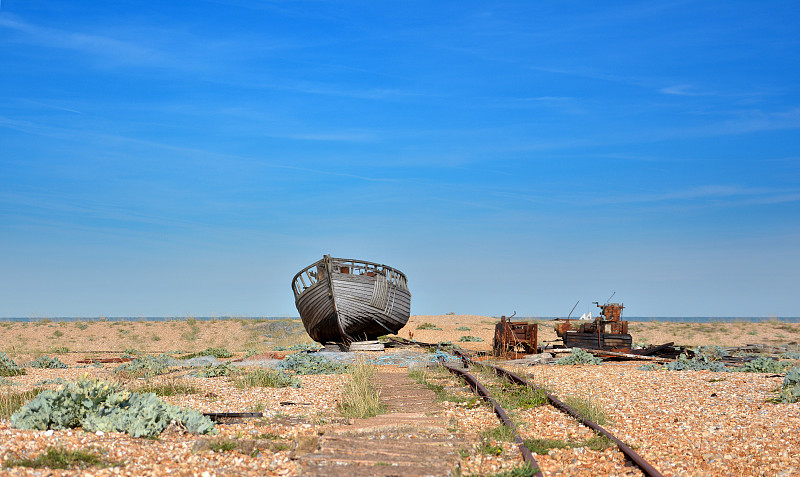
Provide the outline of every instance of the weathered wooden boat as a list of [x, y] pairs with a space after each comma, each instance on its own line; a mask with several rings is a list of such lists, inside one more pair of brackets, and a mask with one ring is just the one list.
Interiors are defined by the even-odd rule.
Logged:
[[409, 320], [411, 295], [408, 288], [406, 276], [402, 272], [386, 265], [352, 259], [332, 258], [326, 254], [322, 259], [300, 271], [292, 280], [295, 302], [306, 330], [313, 340], [322, 343], [348, 343], [375, 339], [379, 336], [397, 333]]

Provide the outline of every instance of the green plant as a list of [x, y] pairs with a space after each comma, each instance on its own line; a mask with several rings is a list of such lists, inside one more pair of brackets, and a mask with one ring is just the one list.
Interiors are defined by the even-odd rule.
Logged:
[[26, 374], [26, 371], [18, 366], [16, 362], [15, 362], [4, 353], [0, 351], [0, 376], [13, 376], [22, 375]]
[[65, 354], [70, 352], [69, 348], [65, 346], [57, 346], [55, 347], [51, 347], [49, 350], [50, 353], [57, 354]]
[[386, 408], [380, 401], [380, 394], [373, 384], [375, 374], [375, 370], [374, 366], [359, 364], [350, 367], [350, 379], [343, 389], [342, 395], [342, 399], [338, 406], [338, 410], [344, 417], [361, 418], [366, 418], [375, 416], [384, 413]]
[[346, 364], [332, 361], [320, 355], [302, 352], [287, 356], [276, 365], [276, 368], [302, 375], [331, 374], [340, 374], [348, 371], [348, 367]]
[[614, 442], [610, 440], [610, 439], [603, 435], [596, 434], [596, 435], [589, 439], [583, 442], [583, 446], [595, 451], [601, 451], [611, 447], [615, 446]]
[[143, 393], [152, 393], [158, 396], [170, 396], [192, 394], [197, 394], [201, 391], [197, 387], [184, 381], [171, 380], [167, 382], [157, 384], [151, 383], [146, 384], [133, 390], [134, 392]]
[[788, 351], [781, 354], [780, 358], [782, 359], [795, 360], [800, 360], [800, 353], [799, 353], [795, 351]]
[[49, 378], [43, 379], [35, 383], [35, 386], [60, 385], [65, 385], [68, 381], [63, 378], [59, 377], [56, 378]]
[[234, 450], [239, 447], [238, 443], [234, 440], [230, 439], [222, 439], [211, 442], [209, 445], [212, 451], [217, 452], [226, 452]]
[[22, 406], [10, 419], [12, 427], [31, 430], [62, 429], [80, 427], [92, 432], [97, 431], [109, 432], [113, 431], [126, 432], [135, 437], [156, 437], [173, 421], [181, 425], [191, 433], [206, 434], [217, 432], [212, 421], [207, 417], [193, 410], [185, 410], [162, 401], [152, 393], [137, 393], [121, 390], [118, 385], [97, 380], [90, 380], [85, 377], [76, 382], [69, 382], [57, 390], [45, 390]]
[[143, 353], [135, 349], [131, 348], [125, 350], [123, 354], [119, 357], [124, 358], [130, 358], [134, 359], [142, 357]]
[[610, 421], [602, 408], [590, 399], [576, 396], [569, 396], [564, 399], [565, 403], [581, 416], [585, 419], [591, 420], [601, 426], [609, 423]]
[[314, 343], [298, 343], [287, 347], [285, 346], [274, 346], [272, 350], [279, 351], [317, 351], [321, 348], [318, 344]]
[[202, 378], [207, 378], [223, 376], [227, 376], [238, 373], [237, 371], [227, 363], [223, 363], [215, 365], [208, 365], [204, 368], [196, 373], [195, 376]]
[[498, 456], [502, 454], [503, 450], [502, 446], [496, 444], [492, 444], [488, 439], [483, 439], [477, 448], [477, 451], [482, 454], [489, 455], [493, 455]]
[[296, 377], [282, 370], [276, 370], [258, 369], [247, 374], [238, 379], [235, 383], [236, 387], [240, 388], [253, 387], [270, 387], [275, 388], [292, 387], [299, 388], [302, 382]]
[[795, 367], [788, 370], [785, 375], [782, 385], [775, 391], [779, 394], [770, 400], [770, 401], [781, 403], [794, 403], [800, 401], [800, 367]]
[[419, 330], [434, 330], [438, 328], [436, 324], [425, 322], [418, 325], [417, 325], [416, 329]]
[[510, 442], [514, 440], [514, 435], [513, 430], [509, 427], [502, 424], [497, 425], [497, 426], [483, 430], [481, 434], [483, 438], [498, 441], [503, 441]]
[[715, 372], [726, 372], [730, 370], [722, 363], [718, 361], [717, 355], [713, 354], [706, 354], [699, 350], [692, 359], [685, 354], [680, 354], [675, 361], [665, 364], [664, 369], [676, 371], [691, 370], [709, 370]]
[[65, 369], [69, 367], [67, 365], [57, 358], [51, 358], [45, 355], [43, 355], [27, 364], [28, 366], [33, 368], [52, 369]]
[[602, 359], [594, 356], [580, 348], [573, 348], [570, 355], [559, 359], [553, 363], [557, 365], [584, 365], [582, 364], [598, 365], [602, 364]]
[[500, 394], [503, 406], [511, 409], [515, 408], [528, 409], [538, 407], [547, 403], [548, 401], [544, 390], [540, 389], [536, 389], [526, 386], [522, 386], [513, 384], [505, 385], [502, 393]]
[[584, 441], [574, 442], [566, 441], [558, 439], [525, 439], [524, 444], [531, 452], [542, 455], [546, 454], [552, 449], [561, 449], [586, 447], [595, 451], [601, 451], [614, 445], [611, 440], [604, 436], [596, 434], [592, 437]]
[[202, 356], [212, 356], [219, 359], [225, 358], [229, 358], [234, 355], [226, 349], [221, 347], [214, 348], [210, 347], [206, 349], [206, 350], [194, 353], [189, 354], [181, 357], [181, 359], [189, 359]]
[[418, 383], [423, 385], [428, 389], [434, 392], [438, 400], [460, 403], [466, 402], [470, 408], [478, 406], [472, 406], [472, 403], [479, 404], [479, 400], [474, 397], [466, 398], [449, 394], [445, 389], [444, 385], [432, 383], [428, 378], [436, 375], [441, 372], [440, 368], [436, 368], [436, 371], [428, 371], [416, 369], [410, 370], [408, 374], [411, 379]]
[[89, 467], [106, 467], [120, 464], [113, 462], [105, 461], [98, 453], [90, 451], [68, 450], [63, 448], [49, 447], [45, 453], [41, 454], [34, 459], [20, 459], [10, 458], [5, 461], [3, 466], [6, 468], [17, 467], [60, 469], [85, 469]]
[[472, 329], [469, 327], [465, 326], [462, 326], [455, 328], [455, 330], [460, 331], [469, 331]]
[[751, 361], [744, 363], [740, 368], [734, 368], [735, 371], [742, 372], [767, 373], [783, 373], [788, 366], [789, 368], [789, 363], [784, 363], [774, 359], [764, 356], [759, 356], [759, 357]]
[[480, 342], [484, 341], [482, 338], [474, 336], [466, 335], [468, 336], [461, 336], [459, 339], [460, 342]]
[[552, 449], [561, 449], [573, 447], [581, 447], [576, 444], [578, 443], [573, 443], [558, 439], [531, 438], [533, 439], [525, 439], [524, 442], [525, 446], [533, 453], [543, 455], [548, 453]]
[[170, 366], [175, 364], [175, 360], [166, 354], [162, 354], [158, 356], [146, 355], [135, 359], [128, 363], [125, 363], [113, 369], [115, 373], [126, 375], [132, 377], [141, 378], [151, 377], [168, 372]]

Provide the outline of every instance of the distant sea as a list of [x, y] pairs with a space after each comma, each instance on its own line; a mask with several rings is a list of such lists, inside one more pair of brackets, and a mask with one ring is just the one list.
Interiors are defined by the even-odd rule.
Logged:
[[[299, 317], [285, 316], [254, 316], [250, 317], [236, 316], [232, 317], [224, 316], [215, 316], [213, 317], [1, 317], [0, 321], [9, 322], [65, 321], [69, 322], [82, 321], [168, 321], [193, 319], [201, 321], [232, 319], [255, 320], [272, 320], [299, 319]], [[691, 322], [698, 323], [721, 322], [762, 322], [774, 320], [785, 322], [800, 323], [800, 317], [645, 317], [623, 316], [624, 320], [636, 322], [656, 321], [665, 322]], [[516, 321], [550, 320], [563, 317], [517, 317], [512, 318]]]
[[190, 317], [1, 317], [0, 321], [27, 322], [52, 321], [57, 322], [65, 321], [67, 322], [90, 321], [131, 321], [135, 322], [140, 321], [176, 321], [192, 319], [200, 321], [222, 320], [229, 319], [260, 320], [274, 320], [299, 319], [299, 317], [283, 316], [249, 316], [245, 317], [241, 316], [229, 316], [195, 317]]

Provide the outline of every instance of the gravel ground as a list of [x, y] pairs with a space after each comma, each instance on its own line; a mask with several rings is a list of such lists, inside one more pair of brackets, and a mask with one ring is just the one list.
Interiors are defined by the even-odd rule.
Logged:
[[[639, 364], [606, 363], [601, 366], [537, 366], [512, 368], [560, 397], [575, 396], [588, 398], [602, 407], [612, 422], [605, 426], [667, 476], [781, 476], [800, 475], [800, 404], [778, 404], [767, 402], [782, 379], [763, 374], [654, 371], [638, 371]], [[178, 380], [198, 387], [198, 393], [163, 398], [168, 402], [203, 412], [264, 411], [265, 418], [231, 421], [218, 425], [219, 435], [211, 437], [189, 435], [177, 430], [166, 431], [158, 440], [132, 438], [119, 432], [98, 435], [77, 429], [66, 431], [24, 431], [10, 428], [9, 420], [0, 420], [0, 460], [35, 457], [53, 445], [78, 450], [97, 449], [106, 459], [123, 465], [77, 471], [0, 467], [1, 475], [298, 475], [298, 466], [292, 458], [294, 447], [308, 438], [347, 425], [348, 420], [338, 416], [335, 408], [347, 375], [302, 376], [302, 388], [236, 388], [228, 377], [194, 378], [180, 371], [148, 381]], [[455, 428], [469, 436], [474, 446], [460, 464], [463, 474], [487, 475], [516, 466], [520, 461], [516, 447], [509, 443], [497, 443], [505, 450], [499, 455], [487, 455], [476, 451], [483, 431], [499, 423], [487, 407], [443, 402], [444, 413]], [[546, 475], [640, 475], [635, 468], [625, 467], [618, 450], [593, 451], [586, 448], [556, 449], [536, 457]], [[547, 405], [529, 410], [513, 412], [523, 437], [581, 441], [593, 436], [590, 431]], [[484, 337], [485, 342], [461, 343], [466, 348], [487, 350], [491, 345], [491, 318], [462, 316], [412, 317], [413, 323], [434, 322], [444, 330], [412, 330], [415, 338], [425, 341], [454, 340], [463, 334]], [[85, 374], [115, 381], [114, 364], [75, 368], [84, 353], [58, 355], [71, 369], [28, 369], [28, 375], [6, 378], [17, 384], [0, 386], [0, 393], [28, 390], [44, 379], [64, 378], [72, 381]], [[234, 439], [240, 444], [239, 449], [225, 452], [207, 451], [209, 440]], [[442, 384], [453, 393], [469, 396], [458, 380], [443, 378]], [[396, 364], [408, 364], [412, 352], [404, 349]], [[126, 381], [133, 389], [145, 381]], [[401, 365], [384, 369], [407, 372]], [[202, 349], [209, 344], [198, 341], [195, 348]], [[471, 330], [454, 330], [467, 325]]]
[[[778, 404], [766, 402], [782, 379], [759, 373], [713, 373], [706, 371], [643, 371], [636, 369], [638, 364], [606, 364], [599, 366], [542, 366], [516, 370], [533, 374], [532, 382], [550, 389], [558, 396], [584, 396], [601, 405], [612, 422], [605, 427], [666, 475], [719, 476], [736, 475], [781, 476], [800, 475], [800, 404]], [[569, 427], [548, 425], [542, 430], [540, 421], [533, 433], [554, 432], [563, 428], [562, 438], [569, 438]], [[579, 460], [580, 451], [559, 451], [556, 458], [563, 463], [562, 455], [571, 453]], [[546, 468], [549, 460], [543, 457], [541, 464]]]

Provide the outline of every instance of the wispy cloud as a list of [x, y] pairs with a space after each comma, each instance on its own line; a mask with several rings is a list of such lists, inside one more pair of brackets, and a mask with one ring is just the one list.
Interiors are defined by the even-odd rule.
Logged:
[[703, 92], [699, 91], [690, 85], [683, 84], [681, 85], [675, 85], [661, 88], [659, 91], [663, 94], [669, 95], [684, 96], [713, 96], [717, 93], [709, 92]]
[[158, 51], [146, 46], [136, 43], [106, 36], [70, 31], [62, 29], [42, 27], [20, 20], [8, 15], [2, 15], [0, 19], [0, 28], [5, 28], [19, 34], [17, 40], [50, 48], [71, 50], [100, 57], [119, 63], [138, 64], [160, 62], [164, 61]]

